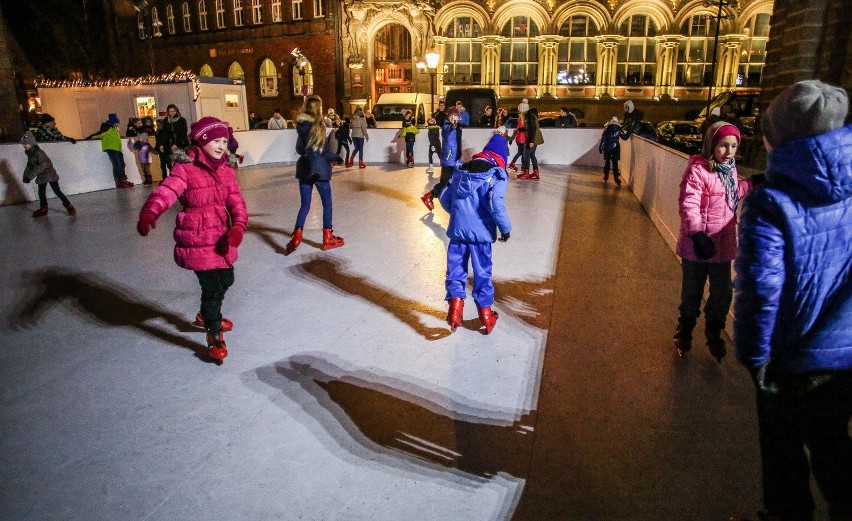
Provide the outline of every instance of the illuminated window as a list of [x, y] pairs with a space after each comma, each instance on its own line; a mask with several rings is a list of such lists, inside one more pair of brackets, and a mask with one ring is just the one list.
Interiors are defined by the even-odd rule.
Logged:
[[209, 64], [204, 64], [200, 69], [199, 75], [203, 77], [213, 77], [214, 75], [213, 71]]
[[150, 117], [155, 118], [157, 117], [156, 102], [154, 96], [147, 95], [145, 96], [135, 96], [136, 117]]
[[314, 17], [324, 17], [324, 0], [313, 0], [313, 7]]
[[188, 2], [184, 2], [182, 5], [182, 10], [183, 28], [184, 32], [191, 32], [191, 14], [190, 7]]
[[162, 26], [162, 22], [159, 19], [158, 11], [156, 7], [151, 7], [152, 32], [154, 36], [162, 36], [160, 28]]
[[713, 41], [715, 33], [715, 17], [709, 14], [698, 14], [690, 17], [683, 25], [680, 32], [685, 38], [679, 42], [676, 84], [682, 86], [707, 86], [711, 84], [712, 56], [714, 49]]
[[314, 83], [313, 82], [312, 67], [310, 63], [307, 59], [303, 58], [301, 62], [293, 66], [293, 94], [296, 96], [305, 96], [312, 95]]
[[217, 26], [219, 28], [224, 28], [226, 23], [225, 14], [225, 0], [216, 0], [215, 7]]
[[616, 85], [653, 85], [655, 80], [656, 50], [656, 42], [653, 37], [658, 33], [653, 21], [647, 15], [633, 15], [623, 22], [618, 33], [625, 38], [619, 42], [618, 47], [616, 71]]
[[260, 84], [260, 91], [261, 97], [274, 97], [278, 96], [277, 76], [277, 70], [273, 62], [267, 58], [262, 63], [259, 70]]
[[144, 17], [142, 13], [138, 13], [137, 16], [137, 24], [139, 39], [143, 40], [147, 38], [147, 29]]
[[590, 17], [583, 15], [573, 15], [562, 24], [558, 34], [568, 38], [559, 43], [558, 51], [557, 84], [594, 84], [596, 71], [596, 42], [594, 37], [599, 35], [599, 29]]
[[199, 30], [208, 30], [206, 0], [199, 0], [198, 5], [198, 12]]
[[451, 21], [444, 32], [444, 36], [448, 38], [444, 45], [444, 84], [452, 85], [479, 84], [481, 80], [481, 59], [482, 51], [480, 42], [476, 40], [481, 36], [481, 29], [477, 21], [470, 17], [462, 16]]
[[536, 23], [527, 16], [516, 16], [504, 25], [501, 34], [505, 39], [501, 44], [500, 84], [537, 85], [538, 45], [532, 38], [539, 36], [539, 30]]
[[769, 24], [771, 15], [767, 13], [759, 13], [749, 20], [744, 28], [751, 38], [743, 42], [736, 86], [756, 86], [760, 84], [763, 69], [765, 65], [766, 53], [766, 46], [770, 28]]
[[272, 22], [281, 22], [282, 20], [281, 0], [272, 0], [271, 9], [271, 14]]
[[235, 79], [241, 79], [241, 80], [245, 79], [245, 74], [241, 66], [238, 62], [234, 61], [230, 66], [228, 70], [228, 78]]
[[252, 22], [255, 24], [262, 24], [262, 0], [252, 0]]
[[234, 10], [234, 22], [235, 26], [239, 27], [244, 25], [243, 12], [243, 0], [233, 0]]
[[291, 0], [292, 12], [292, 19], [294, 20], [303, 19], [302, 8], [302, 4], [303, 6], [302, 0]]
[[224, 97], [225, 99], [225, 104], [226, 108], [239, 108], [240, 104], [240, 97], [238, 93], [225, 93]]
[[175, 34], [176, 32], [174, 12], [173, 6], [170, 4], [166, 6], [167, 28], [169, 34]]

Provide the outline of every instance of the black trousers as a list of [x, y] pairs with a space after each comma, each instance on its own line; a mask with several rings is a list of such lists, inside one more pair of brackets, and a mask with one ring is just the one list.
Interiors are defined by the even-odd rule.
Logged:
[[611, 152], [609, 153], [604, 153], [604, 158], [605, 162], [604, 169], [604, 175], [608, 178], [611, 167], [615, 179], [620, 179], [619, 163], [620, 157], [620, 153]]
[[436, 154], [439, 160], [442, 154], [442, 143], [430, 143], [429, 152], [429, 165], [433, 164], [433, 155]]
[[[813, 519], [814, 503], [809, 486], [811, 470], [823, 496], [828, 504], [830, 519], [852, 519], [852, 439], [849, 435], [848, 427], [852, 414], [852, 371], [811, 375], [774, 375], [771, 362], [764, 383], [757, 388], [757, 407], [762, 461], [764, 504], [766, 511], [784, 520], [809, 521]], [[805, 453], [806, 446], [810, 455]]]
[[432, 188], [431, 193], [434, 198], [438, 198], [448, 183], [451, 177], [455, 167], [442, 166], [440, 176], [439, 182]]
[[221, 308], [226, 292], [234, 282], [234, 270], [232, 268], [201, 271], [195, 271], [202, 290], [200, 311], [204, 320], [205, 328], [214, 338], [218, 338], [219, 333], [221, 329]]
[[[60, 189], [58, 181], [54, 182], [50, 182], [49, 184], [53, 192], [61, 201], [66, 208], [72, 204]], [[40, 183], [38, 186], [38, 193], [40, 205], [41, 208], [47, 208], [48, 206], [46, 191], [48, 183]]]
[[682, 283], [681, 300], [679, 311], [681, 317], [697, 319], [700, 314], [700, 306], [704, 293], [705, 285], [709, 279], [709, 295], [704, 308], [705, 317], [707, 322], [723, 329], [732, 302], [733, 294], [731, 271], [731, 262], [699, 262], [682, 259]]

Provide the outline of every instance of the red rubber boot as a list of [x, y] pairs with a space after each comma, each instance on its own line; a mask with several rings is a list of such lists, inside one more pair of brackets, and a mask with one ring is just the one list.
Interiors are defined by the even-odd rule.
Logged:
[[532, 173], [529, 175], [529, 179], [534, 180], [539, 180], [540, 178], [539, 171], [538, 169], [534, 169]]
[[350, 157], [346, 162], [346, 167], [348, 168], [353, 166], [354, 161], [354, 157]]
[[362, 169], [366, 168], [366, 164], [362, 161], [359, 161], [359, 168]]
[[530, 179], [530, 174], [528, 169], [523, 167], [522, 172], [522, 173], [515, 176], [519, 179]]
[[479, 319], [485, 328], [485, 334], [490, 334], [496, 324], [497, 320], [499, 316], [497, 312], [492, 311], [491, 307], [489, 306], [487, 307], [482, 307], [478, 308]]
[[285, 248], [285, 255], [289, 255], [301, 244], [303, 232], [302, 228], [296, 228], [291, 239], [288, 243]]
[[429, 210], [429, 211], [433, 211], [434, 207], [433, 196], [431, 192], [428, 192], [422, 196], [421, 200], [424, 204]]
[[[221, 322], [221, 331], [226, 332], [232, 331], [233, 327], [233, 322], [226, 318], [222, 317]], [[195, 321], [193, 325], [204, 328], [204, 321], [201, 313], [199, 312], [196, 316]]]
[[327, 250], [343, 246], [344, 244], [344, 239], [340, 237], [334, 236], [331, 228], [323, 228], [323, 250]]
[[228, 353], [226, 344], [223, 337], [223, 333], [221, 330], [217, 339], [215, 338], [208, 332], [207, 334], [208, 352], [211, 357], [218, 365], [222, 365], [222, 364]]
[[514, 162], [508, 165], [508, 168], [516, 172], [518, 169]]
[[462, 320], [464, 303], [464, 299], [456, 297], [451, 299], [449, 302], [449, 307], [447, 321], [453, 333], [457, 328], [457, 327], [462, 325]]

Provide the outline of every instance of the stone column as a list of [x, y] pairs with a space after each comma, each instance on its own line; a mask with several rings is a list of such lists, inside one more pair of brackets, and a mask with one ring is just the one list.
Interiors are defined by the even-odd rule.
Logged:
[[495, 89], [499, 88], [500, 76], [500, 48], [503, 37], [493, 35], [483, 36], [481, 41], [482, 47], [481, 70], [481, 86], [488, 87]]
[[539, 53], [537, 83], [538, 83], [540, 96], [556, 97], [557, 55], [559, 40], [559, 36], [555, 35], [544, 35], [537, 38]]
[[659, 98], [668, 99], [673, 98], [676, 80], [678, 49], [678, 44], [684, 37], [680, 35], [663, 35], [656, 37], [657, 43], [656, 48], [657, 56], [655, 86], [655, 96]]
[[624, 37], [617, 35], [603, 35], [596, 37], [597, 44], [596, 48], [597, 54], [596, 97], [614, 97], [615, 87], [615, 79], [617, 48], [618, 42]]
[[714, 78], [714, 83], [715, 87], [727, 90], [735, 88], [742, 47], [742, 42], [748, 37], [744, 35], [728, 34], [719, 38], [719, 51], [717, 55], [717, 59], [716, 78]]

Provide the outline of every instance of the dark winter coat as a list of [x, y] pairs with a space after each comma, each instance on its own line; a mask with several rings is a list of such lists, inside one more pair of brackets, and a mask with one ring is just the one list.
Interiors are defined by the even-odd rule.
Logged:
[[837, 130], [780, 145], [771, 151], [768, 158], [767, 183], [758, 188], [744, 200], [739, 231], [739, 250], [735, 264], [737, 273], [734, 329], [737, 359], [749, 368], [762, 366], [771, 360], [772, 366], [783, 372], [800, 374], [852, 370], [852, 153], [852, 124]]
[[50, 159], [44, 151], [37, 145], [32, 145], [29, 149], [25, 151], [28, 160], [24, 171], [23, 178], [26, 183], [35, 180], [36, 184], [45, 184], [58, 181], [59, 177]]
[[599, 146], [599, 153], [604, 154], [605, 158], [620, 160], [620, 139], [625, 140], [629, 138], [629, 135], [619, 124], [613, 123], [608, 125], [607, 125], [603, 132]]
[[325, 148], [321, 151], [308, 146], [313, 121], [305, 114], [300, 114], [296, 120], [297, 139], [295, 148], [299, 158], [296, 164], [296, 176], [302, 183], [312, 183], [318, 181], [330, 181], [332, 174], [332, 163], [340, 160], [339, 156], [329, 150], [329, 142], [327, 138]]
[[338, 128], [335, 132], [335, 137], [339, 143], [352, 143], [350, 132], [351, 132], [351, 128], [349, 123], [343, 122]]
[[623, 119], [622, 126], [628, 137], [632, 134], [638, 132], [640, 124], [644, 117], [643, 111], [634, 108], [633, 112], [625, 112]]
[[480, 119], [480, 127], [491, 128], [495, 127], [495, 117], [493, 113], [490, 115], [483, 114]]
[[161, 122], [160, 128], [156, 135], [156, 147], [167, 154], [171, 153], [171, 147], [174, 145], [181, 149], [187, 149], [190, 145], [188, 137], [188, 129], [186, 120], [182, 117], [177, 118], [177, 121], [171, 122], [167, 116]]
[[556, 128], [574, 128], [578, 127], [576, 118], [573, 114], [569, 113], [565, 116], [561, 115], [557, 117]]

